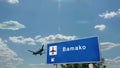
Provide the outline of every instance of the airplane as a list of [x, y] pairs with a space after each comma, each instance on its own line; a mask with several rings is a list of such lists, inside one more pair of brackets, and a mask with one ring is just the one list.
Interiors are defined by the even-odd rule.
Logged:
[[35, 55], [40, 54], [40, 55], [44, 54], [44, 48], [43, 50], [44, 46], [43, 44], [42, 47], [42, 48], [35, 52], [30, 50], [27, 51], [34, 53], [32, 54]]
[[50, 51], [53, 55], [55, 51], [56, 53], [56, 51], [53, 46], [52, 49], [52, 50]]

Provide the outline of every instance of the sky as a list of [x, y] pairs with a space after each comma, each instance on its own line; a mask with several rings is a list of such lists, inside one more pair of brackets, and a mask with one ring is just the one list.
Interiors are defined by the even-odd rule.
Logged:
[[64, 41], [77, 39], [95, 36], [99, 36], [99, 43], [101, 54], [102, 57], [105, 58], [105, 63], [107, 66], [107, 68], [119, 68], [120, 66], [120, 37], [120, 4], [120, 0], [0, 0], [0, 68], [53, 68], [53, 65], [50, 65], [46, 64], [46, 53], [41, 56], [37, 55], [36, 57], [26, 50], [30, 50], [37, 51], [44, 44], [46, 50], [47, 44], [51, 43]]

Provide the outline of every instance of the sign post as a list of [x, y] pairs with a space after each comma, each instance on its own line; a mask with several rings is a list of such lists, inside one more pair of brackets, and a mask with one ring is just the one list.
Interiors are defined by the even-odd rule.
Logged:
[[54, 68], [57, 68], [57, 64], [54, 64]]
[[91, 62], [89, 65], [89, 68], [94, 68], [94, 66]]
[[100, 53], [99, 48], [98, 37], [90, 37], [92, 38], [88, 38], [75, 40], [62, 42], [49, 44], [47, 46], [47, 64], [51, 64], [66, 63], [93, 63], [100, 62]]

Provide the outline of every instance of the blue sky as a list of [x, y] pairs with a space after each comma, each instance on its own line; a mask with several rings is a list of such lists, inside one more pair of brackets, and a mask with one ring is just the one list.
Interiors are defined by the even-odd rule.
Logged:
[[26, 50], [29, 50], [27, 49], [34, 50], [38, 50], [41, 46], [43, 44], [51, 43], [56, 42], [81, 38], [94, 36], [98, 36], [99, 38], [99, 42], [100, 44], [102, 57], [106, 58], [106, 62], [107, 68], [118, 68], [120, 67], [119, 62], [120, 64], [120, 53], [118, 53], [120, 50], [120, 30], [119, 32], [120, 26], [119, 28], [120, 22], [120, 1], [118, 0], [67, 0], [19, 0], [0, 0], [0, 67], [3, 68], [49, 68], [53, 68], [52, 65], [47, 65], [46, 62], [46, 56], [45, 54], [41, 56], [34, 56]]

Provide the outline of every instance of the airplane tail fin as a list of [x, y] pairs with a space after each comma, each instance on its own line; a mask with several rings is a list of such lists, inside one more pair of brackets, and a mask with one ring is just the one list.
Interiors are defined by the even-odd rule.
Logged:
[[44, 47], [44, 45], [42, 45], [42, 50]]

